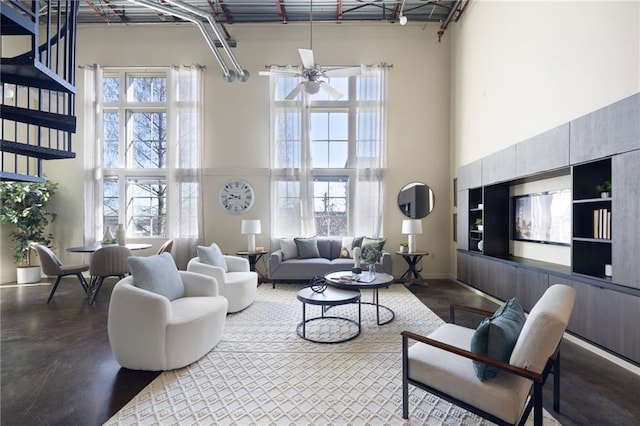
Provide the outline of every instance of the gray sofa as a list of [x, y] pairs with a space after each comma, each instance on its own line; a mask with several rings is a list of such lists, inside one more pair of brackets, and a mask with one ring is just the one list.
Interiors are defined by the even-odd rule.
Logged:
[[[282, 249], [276, 250], [270, 254], [268, 268], [268, 277], [272, 282], [274, 288], [277, 281], [284, 281], [291, 280], [304, 281], [309, 280], [315, 276], [323, 276], [328, 273], [339, 271], [347, 271], [352, 269], [354, 265], [353, 259], [349, 258], [339, 258], [342, 245], [342, 237], [317, 237], [318, 251], [321, 257], [309, 258], [294, 258], [283, 260], [283, 253]], [[376, 271], [392, 274], [392, 257], [390, 253], [383, 251], [380, 263], [376, 264]]]

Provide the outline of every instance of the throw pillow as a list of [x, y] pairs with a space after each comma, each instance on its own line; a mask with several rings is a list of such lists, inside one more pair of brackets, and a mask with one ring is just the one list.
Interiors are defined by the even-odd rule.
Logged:
[[289, 237], [285, 237], [280, 239], [280, 246], [282, 250], [283, 254], [283, 260], [293, 259], [298, 257], [298, 249], [296, 243], [293, 238]]
[[[499, 360], [508, 363], [512, 352], [526, 319], [524, 312], [517, 299], [512, 298], [501, 305], [492, 316], [483, 320], [476, 330], [470, 342], [470, 350], [475, 353]], [[500, 369], [477, 361], [473, 361], [473, 365], [476, 375], [481, 382], [494, 377], [500, 372]]]
[[379, 262], [381, 258], [384, 245], [386, 241], [385, 239], [377, 239], [365, 237], [364, 236], [361, 247], [362, 253], [361, 252], [362, 261], [367, 264], [371, 264]]
[[168, 252], [163, 254], [144, 257], [129, 256], [127, 260], [135, 286], [163, 296], [171, 301], [184, 296], [184, 286], [173, 257]]
[[206, 264], [222, 268], [224, 272], [228, 272], [228, 267], [223, 254], [219, 247], [216, 243], [212, 243], [209, 247], [203, 246], [197, 246], [197, 253], [199, 258], [201, 262]]
[[317, 243], [317, 239], [314, 235], [314, 237], [304, 238], [294, 238], [297, 248], [299, 258], [315, 258], [320, 257]]
[[362, 243], [364, 237], [342, 237], [342, 244], [339, 257], [342, 258], [353, 258], [353, 249], [357, 247], [361, 247]]

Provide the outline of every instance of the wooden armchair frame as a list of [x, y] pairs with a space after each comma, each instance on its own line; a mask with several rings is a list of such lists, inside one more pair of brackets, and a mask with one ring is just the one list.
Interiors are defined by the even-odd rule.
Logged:
[[[484, 356], [408, 331], [402, 331], [402, 394], [402, 419], [408, 419], [408, 384], [413, 385], [448, 401], [499, 425], [512, 425], [503, 420], [483, 410], [445, 393], [426, 384], [409, 378], [408, 341], [411, 339], [452, 353], [461, 356], [493, 366], [509, 374], [514, 374], [532, 380], [533, 386], [518, 425], [524, 425], [532, 409], [534, 413], [534, 426], [542, 426], [543, 416], [543, 404], [542, 389], [549, 374], [553, 372], [554, 376], [554, 411], [559, 412], [560, 390], [560, 353], [557, 347], [552, 357], [548, 360], [542, 373], [537, 373], [514, 366], [496, 359]], [[453, 304], [449, 306], [451, 323], [455, 324], [455, 311], [460, 310], [490, 317], [494, 312], [468, 306]]]

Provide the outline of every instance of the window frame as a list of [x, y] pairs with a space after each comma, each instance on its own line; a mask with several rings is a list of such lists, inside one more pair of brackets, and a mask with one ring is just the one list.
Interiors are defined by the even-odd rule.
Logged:
[[[172, 164], [175, 150], [169, 136], [172, 131], [172, 122], [169, 118], [171, 113], [170, 102], [172, 88], [170, 71], [168, 67], [162, 67], [150, 71], [146, 69], [128, 68], [113, 68], [105, 69], [103, 73], [103, 83], [105, 78], [112, 78], [117, 77], [120, 83], [119, 88], [118, 101], [106, 101], [103, 96], [102, 107], [99, 120], [103, 122], [103, 114], [117, 112], [119, 117], [118, 130], [118, 165], [123, 167], [103, 167], [103, 181], [110, 180], [116, 180], [118, 184], [118, 223], [124, 223], [127, 237], [139, 239], [164, 239], [166, 236], [171, 190], [169, 186], [173, 185], [169, 178], [168, 164]], [[163, 228], [165, 235], [152, 235], [144, 236], [134, 235], [131, 228], [133, 216], [130, 212], [130, 206], [132, 199], [129, 182], [136, 179], [157, 179], [164, 180], [166, 186], [165, 207], [164, 214], [157, 217], [164, 217], [165, 226]], [[163, 168], [137, 168], [133, 166], [133, 155], [129, 155], [129, 146], [133, 141], [133, 129], [130, 123], [134, 113], [155, 113], [162, 112], [166, 114], [166, 156]], [[166, 79], [166, 95], [164, 101], [150, 102], [144, 102], [134, 101], [132, 96], [127, 89], [134, 90], [129, 80], [136, 77], [161, 77]], [[101, 127], [101, 135], [100, 154], [104, 161], [104, 123]], [[103, 212], [103, 227], [109, 226], [105, 220], [106, 216]], [[104, 198], [104, 183], [101, 189]]]

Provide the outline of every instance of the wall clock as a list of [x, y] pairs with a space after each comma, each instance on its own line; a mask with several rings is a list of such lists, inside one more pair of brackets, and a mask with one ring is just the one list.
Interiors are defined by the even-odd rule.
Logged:
[[224, 184], [221, 188], [219, 194], [219, 201], [222, 208], [230, 214], [242, 214], [248, 211], [253, 205], [255, 197], [254, 196], [254, 191], [250, 184], [240, 179], [232, 179]]

